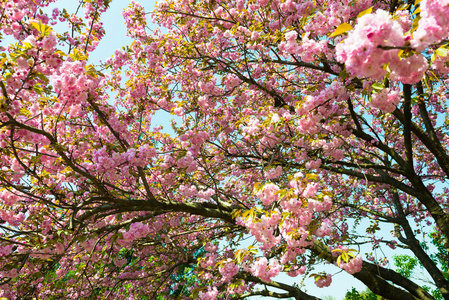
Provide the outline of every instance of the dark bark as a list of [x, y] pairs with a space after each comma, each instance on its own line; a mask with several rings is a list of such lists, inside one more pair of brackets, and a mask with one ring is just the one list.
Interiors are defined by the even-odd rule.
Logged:
[[[415, 283], [399, 274], [391, 270], [381, 268], [371, 263], [363, 262], [362, 269], [361, 271], [351, 275], [361, 281], [374, 293], [387, 299], [396, 300], [418, 300], [416, 299], [428, 300], [435, 299]], [[321, 242], [316, 240], [310, 250], [317, 255], [325, 259], [330, 263], [335, 263], [336, 259], [331, 253], [326, 245]], [[390, 281], [403, 288], [399, 288], [387, 281]]]
[[[293, 297], [297, 300], [319, 300], [321, 299], [310, 295], [303, 292], [299, 289], [293, 286], [274, 281], [269, 282], [265, 282], [260, 279], [260, 278], [250, 275], [246, 273], [240, 273], [235, 276], [235, 277], [240, 279], [244, 279], [246, 281], [252, 282], [268, 286], [280, 289], [287, 291], [287, 293], [282, 295], [285, 296], [283, 295], [287, 296], [285, 298], [289, 297]], [[264, 296], [272, 296], [265, 293]], [[282, 297], [278, 297], [276, 298], [280, 298]]]

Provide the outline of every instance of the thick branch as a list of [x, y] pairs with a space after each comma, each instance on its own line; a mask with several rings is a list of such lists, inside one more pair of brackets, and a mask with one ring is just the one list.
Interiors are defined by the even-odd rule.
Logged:
[[[449, 157], [444, 149], [437, 139], [435, 142], [431, 137], [429, 137], [423, 129], [414, 122], [410, 122], [411, 130], [416, 136], [426, 147], [434, 156], [438, 162], [439, 165], [445, 174], [449, 177]], [[397, 118], [403, 125], [406, 121], [405, 115], [397, 108], [393, 113], [396, 118]]]
[[334, 172], [334, 173], [343, 174], [370, 181], [374, 182], [385, 183], [397, 188], [402, 191], [412, 196], [416, 197], [416, 193], [415, 189], [391, 177], [383, 176], [376, 176], [359, 172], [352, 170], [347, 169], [340, 167], [335, 167], [323, 164], [319, 167], [322, 169]]
[[396, 208], [397, 209], [400, 221], [401, 219], [400, 224], [404, 230], [406, 237], [404, 242], [408, 245], [411, 251], [412, 251], [428, 272], [441, 292], [445, 299], [449, 299], [449, 282], [445, 278], [441, 271], [427, 254], [421, 247], [419, 242], [416, 238], [403, 210], [401, 205], [398, 193], [394, 191], [393, 196]]
[[[362, 267], [361, 271], [351, 275], [363, 282], [370, 290], [376, 294], [391, 300], [419, 300], [417, 299], [429, 300], [434, 299], [427, 292], [408, 279], [391, 270], [383, 269], [387, 272], [380, 273], [377, 268], [378, 266], [364, 261]], [[330, 263], [335, 263], [336, 259], [330, 252], [328, 247], [316, 239], [311, 249], [316, 255], [320, 255]], [[388, 282], [389, 280], [405, 289], [404, 290], [395, 286]]]
[[263, 281], [259, 278], [245, 273], [240, 273], [235, 276], [237, 278], [243, 279], [246, 281], [248, 281], [269, 286], [287, 291], [288, 291], [288, 293], [289, 297], [293, 297], [298, 300], [320, 300], [319, 298], [309, 295], [303, 292], [297, 288], [293, 286], [274, 281], [267, 282]]
[[[421, 117], [426, 128], [426, 130], [432, 141], [439, 144], [439, 140], [436, 134], [434, 126], [433, 127], [432, 122], [429, 117], [424, 99], [420, 98], [418, 103]], [[421, 81], [417, 83], [417, 90], [418, 94], [422, 97], [421, 95], [424, 94], [424, 90], [422, 85]]]
[[158, 213], [179, 212], [190, 213], [196, 215], [224, 220], [230, 223], [234, 223], [234, 219], [231, 214], [231, 213], [236, 207], [219, 206], [211, 203], [188, 203], [162, 202], [155, 203], [144, 200], [130, 200], [119, 204], [106, 204], [93, 209], [76, 218], [76, 221], [81, 223], [91, 217], [103, 212], [108, 212], [115, 213], [120, 212], [145, 211]]
[[404, 128], [403, 134], [406, 160], [407, 164], [403, 167], [405, 167], [413, 173], [414, 168], [413, 167], [414, 164], [413, 159], [413, 146], [411, 136], [411, 121], [412, 117], [411, 110], [411, 86], [408, 84], [403, 84], [404, 106], [404, 120], [403, 124]]

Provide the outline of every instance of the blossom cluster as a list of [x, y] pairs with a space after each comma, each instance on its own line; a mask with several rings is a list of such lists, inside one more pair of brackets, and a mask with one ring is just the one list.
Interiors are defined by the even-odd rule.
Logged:
[[330, 274], [325, 275], [327, 276], [320, 276], [316, 278], [315, 279], [315, 285], [320, 288], [327, 287], [332, 283], [332, 275]]
[[371, 106], [379, 109], [385, 112], [393, 112], [396, 108], [401, 99], [401, 97], [398, 91], [391, 90], [388, 88], [384, 89], [383, 89], [378, 93], [373, 94], [372, 97]]
[[449, 13], [449, 0], [424, 0], [420, 2], [420, 18], [417, 30], [413, 33], [413, 37], [410, 42], [411, 46], [420, 52], [434, 43], [438, 43], [443, 39], [448, 37], [449, 27], [448, 17]]
[[404, 36], [404, 29], [398, 21], [392, 19], [389, 12], [379, 9], [375, 13], [367, 14], [359, 18], [357, 24], [344, 41], [336, 46], [336, 51], [337, 59], [341, 62], [345, 63], [346, 68], [355, 76], [366, 77], [378, 80], [382, 79], [387, 72], [384, 65], [388, 63], [391, 70], [391, 78], [400, 82], [410, 84], [415, 83], [421, 79], [428, 67], [427, 61], [422, 54], [414, 54], [408, 57], [402, 58], [399, 57], [399, 50], [394, 48], [404, 46], [406, 41], [410, 40], [410, 36]]
[[256, 260], [256, 262], [252, 265], [251, 270], [251, 272], [253, 275], [258, 277], [262, 279], [263, 281], [270, 282], [272, 277], [273, 277], [277, 276], [282, 268], [277, 259], [271, 259], [269, 263], [266, 257], [261, 257]]
[[350, 274], [353, 274], [361, 271], [363, 261], [360, 255], [360, 254], [355, 257], [349, 260], [349, 262], [344, 262], [340, 261], [339, 267], [343, 269]]

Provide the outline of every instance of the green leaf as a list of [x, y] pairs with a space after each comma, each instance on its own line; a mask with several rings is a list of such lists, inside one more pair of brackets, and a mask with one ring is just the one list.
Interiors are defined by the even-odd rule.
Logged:
[[242, 262], [243, 258], [245, 255], [245, 254], [241, 248], [240, 250], [238, 250], [236, 251], [234, 256], [236, 260], [239, 264]]
[[198, 297], [200, 292], [206, 289], [204, 288], [206, 287], [199, 287], [201, 288], [196, 288], [192, 290], [192, 295], [193, 299], [199, 298]]
[[37, 94], [41, 95], [43, 94], [43, 90], [41, 86], [39, 85], [35, 85], [33, 88], [33, 89]]
[[46, 83], [50, 82], [49, 81], [49, 80], [45, 75], [41, 73], [37, 73], [37, 77]]
[[346, 70], [347, 69], [343, 69], [339, 74], [339, 76], [341, 79], [345, 79], [349, 77], [349, 75]]
[[384, 89], [385, 88], [383, 84], [378, 82], [374, 83], [371, 86], [374, 92], [378, 92]]
[[353, 28], [350, 24], [346, 23], [341, 23], [336, 29], [330, 36], [331, 37], [337, 36], [346, 32], [353, 29]]

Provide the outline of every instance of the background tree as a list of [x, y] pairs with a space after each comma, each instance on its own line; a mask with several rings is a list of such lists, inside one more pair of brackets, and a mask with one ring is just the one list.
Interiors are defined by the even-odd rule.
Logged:
[[360, 300], [364, 299], [365, 300], [374, 300], [383, 299], [381, 298], [383, 297], [377, 296], [368, 289], [364, 291], [360, 292], [358, 291], [354, 288], [352, 288], [350, 292], [349, 290], [346, 294], [344, 299], [347, 300]]
[[[396, 271], [403, 276], [410, 279], [419, 280], [425, 284], [429, 284], [433, 287], [426, 285], [421, 286], [432, 294], [435, 299], [443, 299], [443, 298], [439, 290], [435, 288], [434, 283], [430, 280], [425, 279], [426, 277], [423, 266], [419, 260], [407, 254], [393, 255], [394, 264], [396, 267]], [[434, 246], [436, 250], [430, 257], [434, 262], [443, 272], [446, 279], [449, 279], [449, 262], [448, 258], [449, 256], [447, 248], [443, 244], [442, 238], [438, 231], [431, 231], [428, 235], [430, 238], [430, 245]], [[422, 242], [423, 249], [429, 250], [429, 245]]]
[[[58, 8], [47, 14], [42, 10], [51, 0], [0, 1], [0, 27], [2, 35], [15, 39], [16, 43], [1, 47], [0, 178], [1, 221], [0, 250], [0, 296], [19, 299], [150, 299], [169, 294], [182, 267], [194, 265], [194, 283], [186, 285], [189, 297], [201, 299], [240, 299], [253, 296], [272, 296], [277, 298], [318, 299], [306, 293], [301, 277], [312, 276], [319, 287], [331, 285], [332, 275], [314, 270], [319, 264], [334, 264], [364, 283], [375, 294], [388, 299], [434, 299], [416, 282], [390, 268], [386, 260], [376, 259], [359, 246], [405, 248], [420, 262], [445, 300], [449, 298], [449, 284], [441, 264], [432, 259], [433, 249], [419, 242], [429, 225], [436, 226], [440, 247], [449, 248], [448, 183], [449, 173], [447, 103], [447, 50], [449, 2], [428, 0], [414, 2], [365, 0], [357, 1], [229, 0], [161, 1], [149, 16], [162, 29], [148, 30], [146, 11], [135, 1], [122, 13], [133, 42], [97, 67], [89, 62], [89, 55], [105, 35], [99, 18], [111, 1], [80, 1], [79, 16]], [[150, 123], [158, 111], [170, 112], [181, 120], [171, 136]], [[293, 285], [274, 280], [281, 271], [298, 279]], [[57, 34], [51, 27], [60, 22], [69, 24], [70, 31]], [[379, 230], [388, 224], [394, 230], [387, 236]]]

